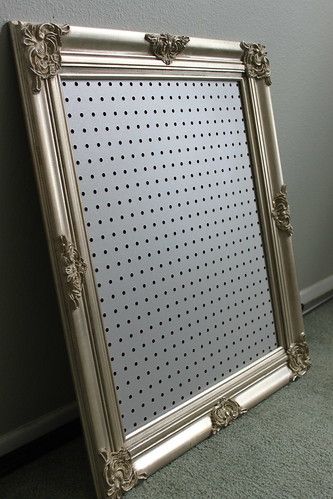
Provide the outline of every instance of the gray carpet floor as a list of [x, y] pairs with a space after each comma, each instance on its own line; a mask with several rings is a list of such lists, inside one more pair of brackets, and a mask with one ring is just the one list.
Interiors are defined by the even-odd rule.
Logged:
[[[290, 384], [253, 409], [235, 423], [215, 436], [203, 442], [155, 474], [126, 495], [127, 499], [216, 498], [289, 498], [306, 499], [333, 498], [333, 446], [332, 375], [333, 301], [331, 300], [306, 316], [305, 325], [313, 365], [307, 375], [297, 382]], [[95, 497], [84, 445], [82, 438], [77, 438], [36, 460], [7, 475], [0, 480], [0, 499], [91, 499]]]

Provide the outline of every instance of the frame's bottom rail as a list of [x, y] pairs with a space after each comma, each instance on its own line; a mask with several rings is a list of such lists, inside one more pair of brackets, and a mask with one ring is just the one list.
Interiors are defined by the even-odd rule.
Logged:
[[[133, 465], [135, 470], [139, 475], [144, 474], [148, 476], [172, 461], [176, 458], [208, 437], [212, 434], [212, 423], [209, 413], [182, 429], [174, 435], [146, 451], [133, 460]], [[245, 411], [253, 407], [290, 382], [293, 378], [293, 374], [287, 365], [283, 365], [252, 385], [237, 394], [232, 400], [238, 403], [241, 409]]]

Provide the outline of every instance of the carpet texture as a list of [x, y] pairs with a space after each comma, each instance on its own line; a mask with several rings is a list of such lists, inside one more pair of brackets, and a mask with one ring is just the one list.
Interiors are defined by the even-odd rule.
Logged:
[[[332, 375], [333, 301], [331, 300], [305, 317], [305, 325], [313, 367], [300, 381], [290, 384], [254, 408], [232, 425], [194, 448], [155, 474], [126, 495], [127, 499], [218, 498], [235, 498], [239, 499], [260, 498], [285, 498], [310, 499], [333, 498], [333, 446]], [[94, 499], [95, 495], [82, 437], [68, 443], [0, 479], [0, 499]]]

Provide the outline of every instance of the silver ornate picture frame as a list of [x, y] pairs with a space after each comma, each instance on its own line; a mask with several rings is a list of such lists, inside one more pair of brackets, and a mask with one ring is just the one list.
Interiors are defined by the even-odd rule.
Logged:
[[[117, 497], [199, 442], [221, 430], [278, 389], [303, 375], [311, 365], [305, 337], [291, 241], [292, 228], [286, 187], [283, 183], [270, 96], [271, 70], [265, 47], [258, 43], [232, 42], [179, 36], [86, 28], [65, 25], [12, 22], [10, 28], [51, 258], [67, 344], [97, 496], [101, 498]], [[149, 276], [148, 290], [142, 276]]]

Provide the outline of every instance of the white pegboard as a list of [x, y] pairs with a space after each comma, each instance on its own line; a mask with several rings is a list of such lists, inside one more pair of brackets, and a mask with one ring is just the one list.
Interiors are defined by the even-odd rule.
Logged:
[[124, 428], [127, 434], [174, 408], [276, 348], [277, 342], [242, 108], [239, 86], [236, 81], [162, 80], [63, 80], [63, 90], [86, 225], [105, 330]]

